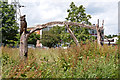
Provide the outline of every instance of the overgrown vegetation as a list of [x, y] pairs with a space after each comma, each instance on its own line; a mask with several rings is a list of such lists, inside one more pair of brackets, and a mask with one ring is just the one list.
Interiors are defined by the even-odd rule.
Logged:
[[[48, 31], [43, 31], [42, 38], [41, 40], [40, 38], [40, 42], [42, 43], [42, 45], [52, 48], [50, 47], [54, 47], [56, 44], [60, 43], [60, 35], [58, 31], [57, 33], [58, 29], [59, 29], [60, 29], [59, 25], [57, 28], [55, 27]], [[59, 30], [59, 31], [60, 31], [61, 30]]]
[[81, 47], [78, 47], [74, 46], [74, 45], [67, 49], [58, 48], [44, 49], [29, 49], [28, 58], [27, 62], [25, 63], [19, 60], [19, 49], [7, 48], [3, 48], [2, 57], [2, 64], [3, 62], [2, 71], [2, 77], [5, 78], [118, 78], [118, 51], [116, 46], [109, 46], [105, 45], [100, 47], [95, 43], [92, 43], [88, 41], [87, 40], [86, 45], [83, 45], [81, 42]]
[[[3, 47], [2, 52], [2, 57], [0, 57], [1, 60], [2, 58], [2, 78], [118, 78], [118, 56], [119, 58], [118, 53], [120, 49], [116, 49], [118, 48], [115, 46], [106, 46], [108, 45], [100, 46], [100, 47], [95, 43], [97, 42], [88, 41], [88, 39], [92, 39], [89, 35], [87, 30], [84, 28], [70, 26], [70, 27], [79, 41], [80, 43], [80, 47], [78, 47], [72, 44], [68, 49], [57, 48], [43, 49], [35, 48], [37, 49], [29, 49], [28, 58], [26, 62], [27, 63], [25, 63], [19, 59], [19, 49], [17, 48], [13, 48]], [[70, 36], [69, 33], [66, 33], [65, 27], [63, 28], [58, 27], [56, 28], [53, 27], [50, 31], [51, 31], [51, 35], [48, 31], [47, 37], [50, 39], [43, 38], [45, 42], [46, 39], [45, 45], [49, 44], [49, 47], [52, 47], [60, 41], [72, 43], [73, 41]], [[85, 9], [82, 5], [78, 7], [72, 2], [70, 6], [70, 9], [68, 9], [69, 14], [67, 18], [65, 18], [69, 21], [74, 22], [78, 22], [88, 24], [92, 24], [88, 21], [91, 17], [90, 15], [86, 15], [85, 10]], [[37, 39], [38, 37], [39, 39], [39, 35], [33, 34], [32, 34], [29, 39], [28, 42], [29, 43], [37, 44], [35, 43]], [[12, 20], [14, 24], [15, 30], [17, 30], [18, 29], [15, 22], [14, 21], [16, 20]], [[6, 22], [5, 25], [6, 26], [1, 28], [4, 28], [6, 31], [5, 27], [10, 28], [9, 27]], [[15, 38], [19, 39], [20, 36], [19, 35]], [[10, 33], [7, 37], [8, 37], [12, 38], [9, 35], [13, 33]], [[7, 22], [11, 21], [10, 20], [9, 18]], [[13, 41], [15, 40], [13, 39], [9, 39]], [[7, 44], [9, 42], [3, 42]], [[11, 5], [11, 9], [13, 8]], [[18, 39], [18, 42], [16, 42], [17, 44], [19, 41]], [[15, 15], [10, 14], [13, 16]], [[5, 9], [7, 12], [8, 8], [7, 10]], [[13, 12], [15, 12], [14, 9]], [[51, 41], [55, 40], [54, 41], [54, 42]], [[15, 44], [15, 41], [14, 43], [12, 44]], [[48, 43], [51, 42], [53, 43]], [[52, 30], [53, 28], [53, 32]]]

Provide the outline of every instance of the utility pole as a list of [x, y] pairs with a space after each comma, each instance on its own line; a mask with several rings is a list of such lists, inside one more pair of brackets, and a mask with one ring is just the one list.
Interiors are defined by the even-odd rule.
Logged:
[[16, 12], [15, 17], [15, 19], [18, 24], [18, 25], [20, 29], [20, 16], [22, 16], [21, 13], [20, 8], [23, 7], [24, 7], [24, 6], [20, 4], [19, 0], [11, 0], [11, 6], [12, 4]]
[[15, 14], [16, 20], [17, 21], [19, 21], [19, 16], [20, 18], [21, 14], [20, 8], [23, 7], [24, 7], [24, 6], [20, 4], [19, 0], [11, 0], [11, 5], [13, 5], [15, 10], [16, 10], [16, 16]]

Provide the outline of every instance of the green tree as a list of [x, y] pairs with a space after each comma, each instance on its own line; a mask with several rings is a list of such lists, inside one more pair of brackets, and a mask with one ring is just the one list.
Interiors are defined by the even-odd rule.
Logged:
[[68, 14], [68, 17], [65, 19], [68, 21], [75, 22], [79, 22], [84, 24], [88, 24], [91, 25], [91, 22], [90, 24], [89, 19], [91, 19], [91, 16], [86, 14], [85, 11], [85, 7], [83, 7], [83, 5], [78, 6], [80, 7], [75, 6], [74, 2], [73, 1], [70, 5], [70, 9], [67, 10]]
[[28, 44], [32, 44], [36, 45], [36, 41], [39, 40], [40, 40], [40, 35], [35, 33], [33, 33], [29, 36], [28, 40]]
[[[61, 43], [65, 44], [68, 43], [72, 43], [70, 44], [74, 43], [74, 42], [67, 30], [65, 26], [61, 26], [61, 27], [57, 25], [58, 26], [55, 26], [49, 31], [44, 32], [42, 39], [43, 38], [42, 40], [41, 40], [43, 44], [44, 45], [48, 46], [48, 43], [50, 47], [51, 46]], [[82, 23], [90, 25], [92, 24], [89, 22], [89, 20], [91, 17], [91, 16], [86, 14], [85, 11], [85, 7], [84, 9], [83, 5], [78, 6], [80, 7], [75, 6], [74, 2], [73, 1], [70, 5], [70, 9], [67, 10], [68, 14], [68, 17], [66, 19], [67, 21], [76, 22]], [[78, 41], [86, 41], [86, 39], [94, 39], [94, 37], [89, 35], [88, 29], [86, 28], [75, 26], [70, 26], [71, 29], [75, 35], [77, 37]]]
[[114, 35], [111, 37], [117, 37], [119, 35]]
[[110, 38], [112, 38], [112, 35], [107, 35], [109, 36], [105, 35], [105, 37]]
[[49, 47], [49, 48], [53, 47], [60, 42], [60, 34], [59, 36], [60, 31], [59, 33], [58, 30], [59, 28], [54, 27], [48, 31], [43, 31], [42, 39], [40, 39], [40, 42], [45, 46]]
[[[74, 2], [73, 1], [70, 5], [70, 9], [67, 10], [68, 14], [68, 17], [66, 19], [67, 21], [76, 22], [77, 22], [90, 25], [92, 24], [89, 22], [89, 19], [91, 19], [91, 16], [86, 14], [85, 11], [85, 7], [82, 6], [84, 5], [77, 6], [79, 7], [75, 6]], [[89, 39], [93, 36], [90, 36], [87, 28], [80, 27], [76, 26], [70, 26], [71, 29], [75, 35], [79, 42], [80, 41], [86, 41], [84, 40]], [[60, 34], [63, 36], [60, 38], [64, 39], [64, 42], [68, 42], [73, 43], [73, 39], [71, 38], [69, 34], [64, 32], [65, 33]]]
[[16, 36], [18, 33], [18, 28], [19, 28], [17, 23], [15, 19], [15, 14], [16, 12], [13, 6], [8, 4], [9, 3], [5, 2], [0, 1], [0, 7], [1, 17], [0, 21], [2, 22], [2, 28], [1, 26], [0, 30], [2, 30], [2, 43], [6, 44], [4, 45], [9, 44], [15, 44], [15, 43], [18, 39], [17, 40]]
[[[40, 40], [40, 35], [35, 33], [32, 33], [28, 38], [28, 44], [31, 44], [36, 45], [36, 41], [39, 40]], [[19, 45], [20, 41], [20, 34], [19, 33], [16, 35], [17, 41], [15, 41], [15, 43], [16, 45], [14, 46]]]

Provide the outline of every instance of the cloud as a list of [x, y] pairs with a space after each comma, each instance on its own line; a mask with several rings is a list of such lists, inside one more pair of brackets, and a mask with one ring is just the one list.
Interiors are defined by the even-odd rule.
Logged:
[[[90, 2], [86, 8], [86, 12], [92, 14], [90, 15], [95, 15], [106, 12], [106, 11], [108, 7], [108, 6], [112, 5], [108, 3], [110, 2], [104, 3], [106, 2]], [[102, 7], [101, 8], [101, 6], [102, 6]]]
[[46, 22], [50, 21], [54, 21], [60, 19], [61, 20], [65, 20], [65, 18], [67, 14], [66, 15], [67, 11], [65, 10], [68, 10], [64, 7], [68, 7], [63, 4], [60, 4], [55, 2], [51, 2], [48, 4], [44, 3], [46, 2], [41, 0], [41, 3], [40, 1], [39, 6], [38, 4], [36, 5], [30, 2], [28, 3], [27, 1], [27, 5], [26, 4], [26, 2], [23, 2], [24, 5], [25, 3], [26, 7], [26, 8], [21, 9], [22, 13], [22, 14], [26, 14], [26, 15], [31, 17], [27, 17], [27, 20], [31, 22], [33, 22], [29, 24], [29, 25], [33, 25], [34, 24], [32, 23], [36, 21], [36, 23], [40, 22], [38, 23], [44, 23], [46, 20]]
[[97, 19], [100, 19], [100, 27], [102, 23], [102, 20], [104, 20], [105, 24], [104, 29], [105, 27], [105, 34], [108, 34], [106, 35], [111, 34], [117, 34], [118, 32], [118, 8], [117, 4], [119, 3], [115, 2], [90, 2], [88, 6], [86, 8], [86, 12], [91, 15], [92, 15], [92, 19], [90, 20], [91, 22], [96, 24], [97, 23]]
[[90, 21], [94, 24], [98, 23], [97, 22], [97, 19], [100, 19], [101, 22], [104, 18], [105, 24], [105, 34], [117, 34], [118, 29], [117, 24], [118, 26], [118, 17], [117, 13], [118, 13], [117, 5], [118, 0], [94, 0], [96, 1], [92, 0], [83, 0], [85, 1], [81, 0], [20, 0], [20, 3], [26, 6], [25, 8], [21, 8], [21, 10], [22, 14], [26, 14], [27, 16], [27, 21], [29, 26], [33, 26], [32, 25], [45, 23], [51, 21], [64, 21], [67, 16], [68, 12], [67, 14], [67, 8], [68, 10], [69, 6], [72, 1], [74, 2], [76, 6], [83, 5], [86, 9], [86, 13], [91, 15], [92, 17], [92, 19]]

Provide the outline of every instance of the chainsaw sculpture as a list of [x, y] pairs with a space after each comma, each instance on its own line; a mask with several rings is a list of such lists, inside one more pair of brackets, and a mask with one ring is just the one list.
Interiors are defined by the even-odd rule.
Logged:
[[[26, 20], [25, 15], [24, 15], [20, 17], [20, 37], [21, 35], [20, 40], [20, 56], [21, 58], [26, 57], [24, 59], [28, 58], [27, 57], [28, 47], [27, 48], [28, 44], [27, 46], [27, 40], [26, 36], [27, 32], [27, 24]], [[23, 35], [23, 33], [24, 33], [24, 34]]]
[[20, 17], [20, 36], [22, 34], [25, 29], [25, 33], [27, 33], [27, 23], [25, 17], [25, 15], [24, 15]]

